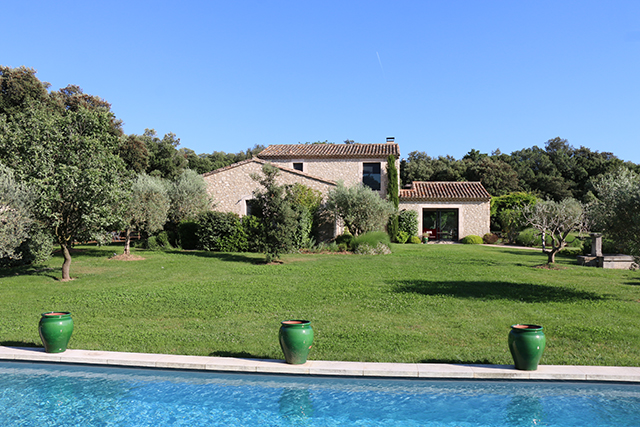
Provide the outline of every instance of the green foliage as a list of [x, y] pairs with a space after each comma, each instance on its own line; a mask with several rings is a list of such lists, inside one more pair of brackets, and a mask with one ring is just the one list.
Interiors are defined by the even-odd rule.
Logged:
[[157, 237], [155, 236], [149, 236], [145, 242], [143, 246], [144, 249], [153, 250], [159, 250], [160, 246], [157, 242]]
[[482, 237], [475, 235], [468, 235], [461, 239], [461, 243], [466, 244], [481, 244], [484, 242], [483, 241]]
[[295, 223], [296, 225], [292, 231], [292, 242], [293, 248], [299, 248], [308, 247], [312, 239], [311, 237], [314, 225], [314, 220], [322, 202], [322, 193], [309, 187], [296, 182], [295, 184], [285, 186], [285, 201], [288, 202], [295, 215]]
[[165, 249], [170, 249], [171, 247], [170, 243], [169, 242], [169, 237], [166, 231], [163, 231], [159, 232], [156, 238], [157, 245]]
[[248, 215], [241, 218], [242, 225], [247, 241], [247, 246], [246, 250], [249, 252], [262, 252], [264, 248], [262, 237], [264, 232], [263, 228], [263, 224], [258, 217], [252, 215]]
[[183, 171], [179, 177], [169, 186], [168, 192], [170, 200], [170, 208], [168, 214], [169, 220], [175, 224], [177, 224], [184, 220], [195, 219], [200, 213], [208, 211], [211, 207], [211, 201], [208, 195], [204, 179], [194, 171], [188, 169]]
[[241, 252], [246, 250], [248, 245], [246, 235], [239, 216], [235, 213], [225, 212], [209, 211], [198, 215], [198, 221], [199, 227], [197, 234], [200, 246], [203, 250], [226, 252]]
[[187, 167], [187, 160], [177, 149], [180, 143], [180, 139], [176, 137], [176, 135], [172, 133], [165, 134], [163, 138], [159, 139], [154, 129], [145, 129], [144, 134], [136, 138], [143, 140], [145, 144], [148, 158], [147, 172], [151, 175], [167, 179], [171, 181], [178, 179]]
[[408, 210], [406, 209], [399, 212], [399, 231], [405, 232], [410, 236], [418, 236], [418, 213], [414, 210]]
[[499, 236], [494, 233], [485, 233], [487, 234], [483, 235], [483, 243], [486, 244], [494, 244], [498, 242], [499, 238]]
[[420, 244], [422, 243], [419, 236], [415, 235], [411, 237], [409, 241], [412, 244]]
[[[395, 207], [395, 211], [397, 212], [399, 204], [399, 195], [398, 172], [396, 165], [396, 159], [394, 155], [389, 155], [387, 161], [387, 195], [388, 199], [393, 205]], [[389, 218], [387, 226], [387, 231], [392, 241], [397, 241], [399, 229], [399, 219], [397, 213], [392, 213]]]
[[198, 232], [200, 227], [198, 221], [192, 221], [184, 220], [179, 223], [177, 229], [179, 245], [182, 249], [191, 250], [196, 249], [199, 243]]
[[394, 208], [392, 204], [386, 200], [380, 198], [379, 194], [361, 184], [358, 184], [348, 188], [339, 183], [337, 187], [329, 192], [326, 205], [326, 209], [341, 218], [345, 225], [354, 236], [373, 231], [380, 231], [384, 229], [390, 215], [394, 212]]
[[291, 251], [294, 246], [294, 232], [298, 227], [296, 221], [299, 217], [292, 208], [290, 203], [285, 197], [285, 188], [276, 183], [276, 178], [279, 173], [278, 168], [266, 163], [262, 168], [263, 176], [253, 176], [252, 178], [261, 184], [264, 190], [254, 190], [253, 195], [256, 214], [263, 222], [262, 235], [262, 243], [267, 263], [280, 258], [281, 254]]
[[347, 250], [352, 250], [354, 246], [354, 236], [350, 234], [343, 234], [336, 236], [336, 237], [334, 241], [337, 245], [345, 245]]
[[548, 263], [553, 264], [555, 255], [567, 245], [567, 237], [574, 231], [582, 233], [587, 229], [587, 222], [583, 205], [579, 202], [573, 199], [565, 199], [560, 202], [550, 201], [540, 201], [531, 206], [527, 206], [522, 209], [522, 213], [526, 223], [536, 229], [539, 233], [551, 236], [551, 243], [549, 248], [544, 251], [548, 256]]
[[409, 234], [403, 231], [399, 231], [397, 235], [397, 242], [401, 244], [402, 244], [406, 243], [409, 238]]
[[388, 234], [384, 232], [368, 232], [357, 236], [353, 238], [352, 245], [354, 252], [357, 252], [361, 245], [365, 245], [369, 248], [365, 251], [375, 251], [380, 249], [380, 245], [386, 246], [388, 249], [390, 242], [390, 238]]
[[595, 225], [594, 229], [605, 232], [607, 237], [615, 240], [619, 245], [622, 252], [640, 256], [640, 175], [626, 169], [622, 169], [614, 173], [608, 174], [595, 181], [594, 186], [597, 199], [589, 209], [589, 216]]
[[33, 195], [29, 189], [23, 184], [16, 181], [12, 170], [0, 164], [0, 258], [3, 262], [12, 263], [22, 259], [23, 253], [18, 249], [28, 238], [32, 229], [35, 224], [35, 220], [31, 212], [33, 204]]
[[[536, 246], [542, 246], [542, 241], [541, 232], [533, 228], [527, 228], [519, 232], [515, 240], [515, 244], [522, 246], [527, 246], [531, 247]], [[551, 244], [551, 236], [546, 236], [546, 244], [549, 245]]]

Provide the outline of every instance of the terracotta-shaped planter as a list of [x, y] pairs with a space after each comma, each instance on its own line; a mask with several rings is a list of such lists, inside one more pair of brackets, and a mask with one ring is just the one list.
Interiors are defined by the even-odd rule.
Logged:
[[312, 346], [314, 333], [309, 320], [288, 320], [281, 322], [279, 333], [279, 341], [285, 357], [285, 361], [290, 364], [304, 364], [307, 360], [308, 355]]
[[545, 348], [546, 338], [543, 332], [543, 327], [538, 325], [518, 324], [511, 326], [511, 330], [508, 337], [508, 345], [515, 364], [515, 368], [521, 370], [536, 370]]
[[40, 336], [47, 353], [60, 353], [65, 351], [73, 331], [73, 320], [69, 312], [49, 312], [42, 314], [38, 327]]

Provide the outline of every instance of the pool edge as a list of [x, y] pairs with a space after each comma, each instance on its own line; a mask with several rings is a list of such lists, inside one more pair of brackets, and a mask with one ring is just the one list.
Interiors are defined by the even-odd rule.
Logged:
[[290, 365], [281, 360], [256, 359], [224, 357], [194, 356], [79, 350], [69, 350], [58, 354], [45, 353], [43, 348], [28, 348], [0, 346], [0, 360], [8, 361], [40, 362], [131, 367], [254, 373], [364, 377], [439, 379], [471, 379], [581, 381], [610, 381], [636, 383], [640, 383], [640, 367], [542, 365], [535, 371], [518, 371], [511, 365], [486, 365], [434, 363], [383, 363], [310, 360], [301, 365]]

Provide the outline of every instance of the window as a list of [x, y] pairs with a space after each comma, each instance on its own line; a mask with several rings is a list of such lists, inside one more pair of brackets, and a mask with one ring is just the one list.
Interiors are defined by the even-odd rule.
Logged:
[[293, 163], [293, 169], [300, 171], [303, 171], [303, 163]]
[[423, 236], [426, 237], [430, 240], [443, 240], [454, 241], [458, 240], [458, 218], [459, 216], [458, 209], [423, 209]]
[[381, 163], [363, 163], [363, 184], [368, 187], [375, 191], [381, 191]]
[[246, 215], [255, 215], [257, 208], [255, 205], [255, 199], [246, 199], [245, 202], [245, 209]]

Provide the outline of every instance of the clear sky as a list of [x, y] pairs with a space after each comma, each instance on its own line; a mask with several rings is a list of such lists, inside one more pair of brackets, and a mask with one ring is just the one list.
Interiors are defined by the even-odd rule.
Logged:
[[473, 148], [488, 153], [498, 149], [506, 153], [544, 143], [555, 136], [567, 139], [572, 146], [612, 152], [622, 159], [640, 163], [640, 0], [559, 1], [399, 1], [188, 1], [59, 1], [5, 1], [0, 8], [0, 64], [12, 67], [24, 65], [38, 70], [37, 76], [57, 89], [72, 83], [110, 102], [126, 133], [142, 134], [145, 128], [154, 128], [160, 136], [171, 131], [181, 139], [181, 145], [198, 153], [235, 152], [254, 146], [319, 141], [341, 142], [348, 138], [361, 143], [384, 142], [387, 136], [395, 136], [403, 156], [416, 149], [434, 156], [449, 154], [459, 159]]

